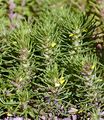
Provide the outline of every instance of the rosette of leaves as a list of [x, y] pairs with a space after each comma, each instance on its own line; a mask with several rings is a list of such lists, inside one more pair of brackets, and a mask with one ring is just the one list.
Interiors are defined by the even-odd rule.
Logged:
[[[36, 54], [38, 54], [37, 58], [39, 56], [41, 60], [41, 61], [43, 63], [39, 64], [44, 66], [40, 68], [42, 68], [44, 67], [44, 68], [49, 65], [50, 65], [56, 61], [57, 61], [57, 55], [58, 57], [60, 53], [59, 48], [60, 43], [59, 38], [60, 31], [59, 33], [58, 28], [58, 27], [56, 19], [56, 16], [52, 13], [48, 11], [45, 13], [41, 14], [40, 18], [37, 21], [35, 25], [35, 41], [37, 42], [36, 46], [37, 44], [37, 50]], [[54, 20], [53, 18], [54, 16]]]
[[[41, 79], [42, 83], [41, 82], [37, 84], [38, 83], [34, 83], [34, 85], [39, 86], [38, 90], [39, 94], [38, 96], [40, 100], [38, 107], [39, 113], [39, 117], [40, 117], [44, 116], [47, 120], [49, 118], [54, 119], [55, 116], [61, 117], [65, 118], [64, 117], [70, 116], [68, 111], [69, 111], [71, 105], [70, 104], [70, 91], [67, 85], [67, 89], [66, 87], [67, 81], [67, 76], [65, 76], [64, 71], [64, 69], [63, 69], [60, 71], [59, 72], [60, 67], [57, 63], [53, 63], [55, 64], [49, 65], [48, 65], [47, 69], [46, 67], [45, 73]], [[34, 106], [36, 106], [35, 104]]]
[[[83, 63], [84, 63], [82, 67], [82, 75], [84, 78], [85, 82], [85, 86], [86, 92], [85, 97], [88, 97], [80, 104], [84, 105], [82, 104], [85, 103], [87, 107], [86, 110], [88, 110], [90, 113], [90, 118], [93, 119], [100, 119], [100, 117], [101, 117], [99, 113], [104, 109], [102, 109], [103, 93], [103, 87], [102, 82], [103, 78], [102, 80], [101, 71], [99, 75], [99, 62], [95, 54], [93, 57], [93, 55], [89, 55], [89, 57], [87, 56], [86, 55], [87, 59], [86, 57], [84, 61], [83, 59]], [[85, 110], [85, 107], [84, 108]]]
[[92, 50], [96, 49], [93, 47], [94, 44], [92, 40], [93, 40], [92, 37], [96, 27], [96, 23], [93, 17], [90, 16], [88, 17], [82, 13], [80, 12], [73, 12], [67, 11], [67, 13], [64, 19], [63, 20], [61, 27], [62, 26], [61, 32], [62, 30], [62, 36], [61, 34], [63, 42], [62, 44], [64, 44], [63, 49], [64, 52], [66, 52], [66, 54], [74, 54], [76, 51], [76, 53], [80, 52], [78, 53], [89, 51], [92, 49]]
[[[35, 85], [34, 91], [36, 91], [35, 87], [36, 88], [37, 86], [38, 92], [36, 99], [38, 99], [39, 97], [38, 104], [39, 104], [38, 108], [40, 115], [45, 115], [45, 114], [49, 115], [49, 113], [52, 114], [52, 117], [56, 115], [66, 114], [66, 116], [68, 111], [67, 108], [69, 107], [63, 108], [66, 107], [64, 106], [69, 104], [69, 100], [66, 100], [68, 97], [70, 93], [69, 94], [66, 88], [65, 90], [65, 85], [67, 81], [64, 80], [68, 78], [65, 75], [64, 77], [64, 73], [62, 65], [60, 65], [60, 61], [62, 61], [60, 47], [61, 47], [60, 44], [61, 40], [60, 39], [60, 33], [57, 18], [59, 17], [57, 14], [59, 12], [61, 14], [59, 11], [56, 13], [54, 9], [53, 11], [48, 11], [44, 13], [42, 13], [39, 19], [36, 23], [35, 26], [34, 31], [35, 29], [35, 33], [34, 37], [36, 42], [36, 53], [35, 51], [36, 58], [40, 67], [37, 69], [40, 71], [36, 79], [34, 80], [33, 85]], [[64, 92], [67, 91], [67, 93]], [[35, 103], [34, 106], [36, 106]]]
[[102, 113], [103, 109], [103, 90], [103, 86], [102, 82], [103, 82], [101, 69], [102, 69], [100, 65], [99, 67], [99, 60], [96, 55], [97, 54], [90, 53], [85, 55], [77, 54], [73, 56], [67, 57], [67, 61], [63, 62], [65, 63], [66, 70], [65, 73], [68, 74], [70, 74], [70, 78], [68, 80], [65, 88], [67, 88], [68, 87], [71, 94], [70, 95], [70, 103], [75, 105], [78, 110], [77, 115], [78, 113], [80, 117], [79, 118], [83, 120], [85, 118], [96, 119], [101, 117], [99, 113], [99, 112]]
[[2, 86], [2, 88], [0, 91], [0, 105], [2, 112], [2, 114], [4, 114], [9, 117], [10, 116], [24, 116], [26, 119], [28, 115], [29, 116], [33, 117], [34, 113], [35, 113], [35, 109], [30, 105], [31, 99], [34, 95], [31, 88], [31, 82], [33, 78], [35, 75], [36, 68], [35, 63], [34, 50], [35, 52], [34, 43], [34, 42], [32, 38], [32, 27], [26, 23], [24, 23], [20, 25], [20, 27], [9, 33], [7, 37], [6, 35], [5, 42], [5, 44], [2, 44], [3, 49], [2, 50], [2, 56], [1, 60], [2, 62], [0, 65], [1, 72], [0, 70], [1, 77], [0, 86]]

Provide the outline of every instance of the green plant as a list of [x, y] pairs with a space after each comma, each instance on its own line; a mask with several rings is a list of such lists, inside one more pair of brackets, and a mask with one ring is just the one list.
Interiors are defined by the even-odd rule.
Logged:
[[[95, 53], [100, 51], [96, 50], [96, 43], [98, 46], [98, 37], [99, 33], [97, 30], [103, 30], [103, 25], [100, 25], [100, 18], [98, 21], [96, 15], [95, 17], [92, 11], [90, 15], [88, 15], [91, 3], [87, 1], [84, 2], [85, 6], [84, 11], [79, 11], [83, 8], [79, 8], [80, 0], [77, 1], [76, 5], [74, 1], [71, 1], [71, 6], [67, 0], [57, 1], [53, 0], [37, 1], [16, 1], [8, 1], [12, 3], [5, 2], [2, 0], [0, 5], [3, 4], [9, 6], [1, 8], [3, 9], [9, 10], [9, 14], [12, 13], [12, 15], [16, 13], [20, 15], [24, 19], [18, 18], [19, 19], [8, 17], [6, 12], [0, 15], [1, 16], [5, 15], [2, 19], [0, 16], [1, 25], [0, 42], [0, 115], [1, 119], [12, 117], [21, 117], [25, 119], [35, 119], [37, 120], [45, 118], [45, 119], [68, 118], [72, 119], [74, 115], [76, 119], [84, 120], [89, 119], [93, 120], [102, 118], [102, 114], [104, 110], [104, 86], [103, 82], [104, 76], [103, 50], [103, 46], [102, 44], [100, 54]], [[16, 5], [10, 10], [10, 4], [14, 4]], [[34, 4], [38, 11], [35, 11]], [[103, 32], [101, 38], [103, 38]], [[12, 27], [8, 26], [11, 25]]]

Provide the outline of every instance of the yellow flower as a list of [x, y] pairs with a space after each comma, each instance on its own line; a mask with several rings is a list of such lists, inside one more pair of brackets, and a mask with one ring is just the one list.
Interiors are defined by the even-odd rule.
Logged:
[[76, 35], [72, 33], [68, 36], [71, 37], [75, 36]]
[[91, 67], [92, 71], [94, 69], [96, 65], [94, 63]]
[[65, 82], [64, 76], [63, 78], [62, 76], [59, 80], [59, 83], [62, 84]]
[[56, 46], [56, 43], [54, 42], [52, 42], [51, 45], [52, 48]]
[[7, 116], [10, 117], [13, 115], [9, 113], [8, 114], [7, 112]]
[[61, 77], [57, 82], [55, 79], [55, 87], [58, 87], [64, 83], [65, 81], [64, 77]]
[[83, 111], [84, 110], [80, 110], [79, 112], [78, 110], [78, 113], [82, 113]]

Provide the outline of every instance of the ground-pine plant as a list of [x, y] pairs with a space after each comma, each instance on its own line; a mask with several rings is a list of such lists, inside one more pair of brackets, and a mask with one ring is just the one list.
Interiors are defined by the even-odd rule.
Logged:
[[[1, 23], [0, 40], [0, 119], [9, 120], [51, 120], [93, 120], [104, 120], [104, 75], [103, 34], [103, 29], [102, 20], [96, 18], [99, 16], [93, 14], [92, 10], [89, 15], [89, 9], [94, 1], [86, 1], [80, 6], [80, 0], [77, 1], [77, 2], [70, 0], [70, 5], [67, 0], [58, 1], [52, 0], [27, 1], [23, 0], [22, 1], [10, 0], [9, 2], [5, 2], [1, 0], [1, 4], [7, 5], [0, 10], [7, 10], [8, 12], [3, 13], [4, 17], [0, 18]], [[19, 15], [18, 20], [16, 16], [17, 12], [20, 16]], [[21, 9], [17, 8], [18, 5]], [[37, 8], [37, 12], [35, 15], [36, 9]], [[34, 18], [31, 21], [30, 18]]]

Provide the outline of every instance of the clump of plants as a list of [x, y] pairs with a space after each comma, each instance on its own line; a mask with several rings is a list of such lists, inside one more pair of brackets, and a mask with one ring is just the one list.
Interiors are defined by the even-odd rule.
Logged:
[[[61, 119], [63, 120], [67, 119], [72, 120], [99, 120], [104, 118], [104, 86], [103, 82], [104, 78], [104, 59], [103, 36], [103, 27], [102, 20], [92, 13], [93, 7], [89, 13], [91, 4], [92, 5], [93, 1], [85, 1], [83, 5], [80, 9], [80, 0], [78, 0], [76, 5], [74, 1], [70, 1], [71, 5], [67, 0], [58, 1], [50, 0], [42, 0], [34, 2], [28, 0], [28, 2], [24, 0], [22, 2], [10, 0], [8, 3], [1, 0], [1, 4], [7, 5], [7, 8], [1, 8], [8, 11], [8, 17], [6, 11], [4, 18], [0, 18], [0, 21], [4, 21], [3, 24], [1, 22], [0, 45], [0, 119], [5, 119], [9, 120], [13, 119], [38, 120], [46, 120], [50, 119], [55, 120]], [[22, 15], [16, 19], [15, 15], [17, 13]], [[33, 11], [35, 9], [36, 13], [35, 15]]]

